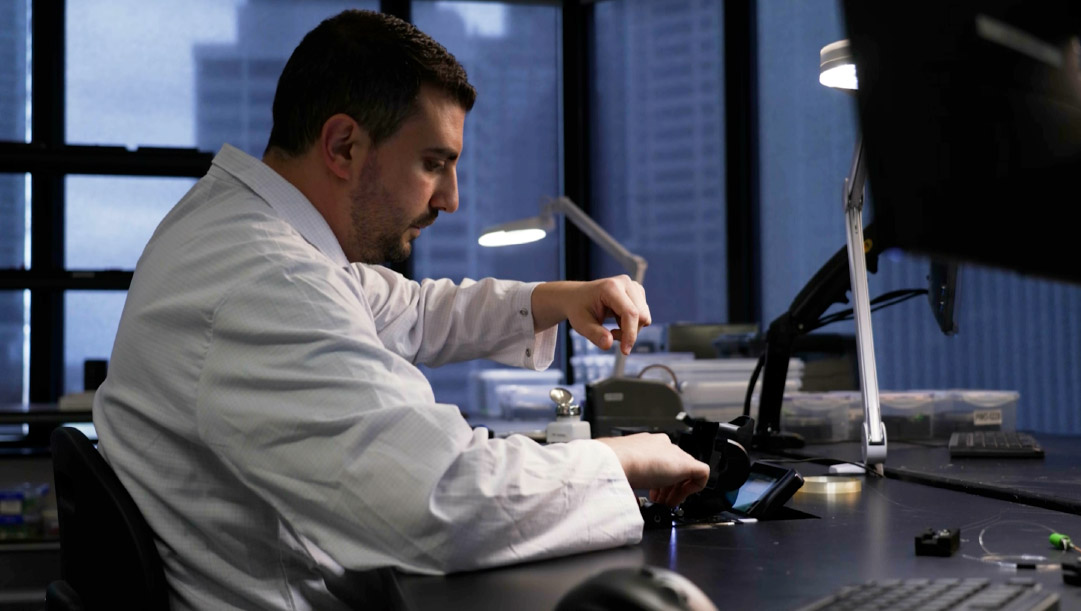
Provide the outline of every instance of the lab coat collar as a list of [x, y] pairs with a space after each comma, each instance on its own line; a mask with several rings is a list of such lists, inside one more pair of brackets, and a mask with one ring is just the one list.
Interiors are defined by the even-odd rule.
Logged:
[[337, 239], [324, 218], [305, 196], [292, 184], [260, 160], [228, 144], [224, 144], [212, 163], [236, 178], [269, 204], [275, 211], [310, 243], [339, 266], [348, 266], [349, 262]]

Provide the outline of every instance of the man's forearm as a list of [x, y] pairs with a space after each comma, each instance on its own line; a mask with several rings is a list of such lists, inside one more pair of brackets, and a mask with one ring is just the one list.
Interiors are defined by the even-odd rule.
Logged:
[[565, 281], [556, 281], [539, 284], [532, 292], [531, 301], [534, 323], [534, 331], [538, 333], [558, 324], [569, 317], [568, 309], [572, 303], [570, 297], [573, 292], [583, 282]]

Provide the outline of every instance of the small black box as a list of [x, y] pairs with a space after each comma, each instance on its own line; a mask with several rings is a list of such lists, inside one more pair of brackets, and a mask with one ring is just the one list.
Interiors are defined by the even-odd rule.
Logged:
[[1081, 586], [1081, 557], [1076, 556], [1069, 560], [1061, 563], [1063, 582], [1070, 585]]
[[960, 529], [928, 529], [915, 537], [915, 555], [948, 557], [958, 550], [960, 545]]

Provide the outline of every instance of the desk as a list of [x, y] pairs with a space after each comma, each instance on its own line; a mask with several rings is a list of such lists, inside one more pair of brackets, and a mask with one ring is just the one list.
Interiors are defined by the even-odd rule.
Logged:
[[[1043, 459], [950, 458], [946, 440], [937, 440], [918, 443], [890, 442], [885, 470], [888, 477], [1019, 502], [1049, 509], [1081, 514], [1081, 441], [1078, 437], [1037, 434], [1036, 438], [1047, 454]], [[797, 457], [820, 457], [859, 462], [861, 450], [859, 443], [845, 443], [810, 445], [788, 454]]]
[[31, 403], [29, 404], [8, 404], [0, 405], [0, 425], [28, 425], [28, 432], [26, 436], [13, 440], [0, 440], [0, 449], [14, 449], [29, 453], [46, 451], [50, 442], [49, 438], [53, 429], [67, 423], [92, 423], [92, 410], [59, 410], [56, 403]]
[[[590, 575], [612, 567], [648, 564], [673, 569], [697, 584], [720, 609], [793, 609], [826, 595], [843, 585], [884, 578], [986, 577], [996, 579], [1017, 575], [1032, 577], [1060, 595], [1062, 609], [1081, 609], [1081, 588], [1063, 585], [1059, 571], [1013, 571], [980, 560], [986, 553], [978, 541], [982, 530], [988, 552], [1041, 554], [1052, 562], [1067, 553], [1052, 549], [1047, 540], [1051, 528], [1081, 540], [1081, 516], [894, 478], [866, 477], [860, 494], [832, 497], [799, 493], [787, 505], [818, 518], [769, 521], [750, 525], [646, 531], [641, 545], [492, 570], [438, 577], [397, 574], [396, 579], [403, 609], [469, 608], [474, 609], [552, 609], [563, 594]], [[962, 545], [957, 553], [947, 558], [915, 556], [914, 537], [928, 528], [961, 528]], [[822, 474], [827, 467], [812, 463], [794, 463], [804, 475]], [[902, 462], [892, 443], [888, 463]], [[939, 448], [914, 448], [913, 452], [935, 453]], [[1036, 469], [1037, 465], [1021, 464], [1020, 469]]]

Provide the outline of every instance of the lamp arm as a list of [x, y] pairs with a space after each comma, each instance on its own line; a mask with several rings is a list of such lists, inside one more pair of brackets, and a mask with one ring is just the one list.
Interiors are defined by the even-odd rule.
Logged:
[[636, 282], [642, 283], [647, 266], [647, 262], [643, 257], [631, 253], [579, 208], [575, 203], [565, 196], [548, 201], [544, 209], [546, 214], [561, 213], [585, 234], [612, 256], [618, 260]]
[[[562, 214], [592, 240], [599, 245], [622, 264], [629, 273], [634, 281], [641, 284], [647, 267], [647, 262], [643, 257], [633, 254], [624, 247], [607, 232], [580, 209], [575, 203], [565, 196], [548, 201], [542, 214], [550, 218], [556, 213]], [[625, 356], [621, 350], [616, 350], [612, 376], [618, 378], [624, 376]]]

